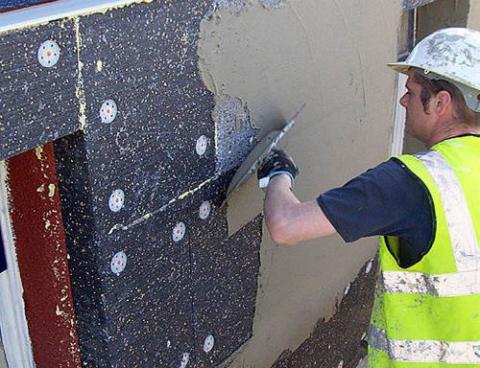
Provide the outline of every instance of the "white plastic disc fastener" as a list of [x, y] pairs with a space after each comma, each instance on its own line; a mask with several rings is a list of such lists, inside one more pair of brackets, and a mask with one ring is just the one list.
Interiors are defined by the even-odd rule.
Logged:
[[186, 231], [186, 227], [184, 223], [182, 222], [178, 222], [180, 223], [177, 223], [172, 232], [172, 238], [174, 242], [178, 242], [182, 240], [184, 238]]
[[47, 40], [40, 45], [37, 55], [39, 63], [44, 67], [53, 67], [58, 61], [60, 57], [60, 48], [56, 41], [51, 40]]
[[116, 253], [113, 257], [111, 261], [111, 271], [118, 276], [125, 270], [127, 262], [127, 257], [125, 253], [126, 252], [121, 251], [121, 252]]
[[104, 101], [101, 107], [100, 111], [100, 115], [102, 123], [108, 124], [113, 122], [114, 121], [117, 114], [117, 107], [116, 102], [111, 99], [107, 99], [109, 100]]
[[209, 353], [213, 348], [215, 343], [215, 340], [213, 335], [209, 335], [205, 338], [204, 342], [203, 349], [205, 353]]
[[125, 195], [123, 191], [124, 190], [119, 189], [115, 189], [110, 196], [109, 201], [109, 207], [112, 212], [118, 212], [123, 208], [125, 199]]
[[211, 210], [211, 204], [209, 200], [202, 202], [202, 203], [199, 208], [199, 218], [203, 220], [205, 220], [210, 216]]

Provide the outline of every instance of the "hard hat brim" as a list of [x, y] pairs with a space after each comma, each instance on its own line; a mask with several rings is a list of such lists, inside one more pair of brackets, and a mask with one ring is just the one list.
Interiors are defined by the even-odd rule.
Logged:
[[398, 62], [396, 63], [388, 63], [387, 66], [400, 73], [406, 74], [408, 71], [408, 70], [413, 66], [404, 62]]
[[425, 67], [423, 66], [413, 64], [405, 62], [398, 62], [394, 63], [388, 63], [387, 66], [398, 72], [403, 74], [407, 74], [409, 69], [414, 68], [419, 70], [424, 71], [424, 77], [431, 72], [435, 73], [438, 76], [453, 83], [460, 83], [474, 90], [479, 91], [477, 88], [467, 81], [454, 80], [449, 76], [444, 73], [434, 70], [430, 70], [427, 74], [425, 71]]

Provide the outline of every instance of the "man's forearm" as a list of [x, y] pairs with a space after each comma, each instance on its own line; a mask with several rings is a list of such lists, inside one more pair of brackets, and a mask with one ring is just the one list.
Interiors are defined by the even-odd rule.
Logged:
[[289, 177], [285, 175], [279, 175], [272, 178], [268, 186], [266, 196], [264, 207], [265, 221], [270, 234], [275, 243], [293, 245], [302, 241], [317, 238], [334, 234], [336, 231], [320, 208], [315, 200], [302, 203], [291, 190], [291, 182]]
[[264, 211], [266, 224], [272, 238], [275, 242], [282, 243], [286, 242], [284, 238], [288, 224], [291, 207], [301, 202], [296, 197], [291, 190], [291, 179], [286, 175], [279, 175], [272, 178], [268, 186], [264, 206]]

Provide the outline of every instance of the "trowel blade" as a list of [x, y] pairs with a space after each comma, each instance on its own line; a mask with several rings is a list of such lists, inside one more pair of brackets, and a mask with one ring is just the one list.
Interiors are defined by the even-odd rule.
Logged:
[[267, 134], [253, 149], [248, 155], [234, 175], [227, 190], [226, 198], [234, 191], [240, 187], [257, 169], [261, 162], [280, 141], [291, 128], [295, 124], [295, 120], [304, 108], [305, 103], [284, 126], [281, 130], [275, 130]]

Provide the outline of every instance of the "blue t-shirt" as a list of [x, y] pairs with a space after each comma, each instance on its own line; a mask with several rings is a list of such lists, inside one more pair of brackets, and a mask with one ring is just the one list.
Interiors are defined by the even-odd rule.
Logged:
[[395, 236], [400, 238], [400, 249], [397, 261], [400, 267], [409, 267], [419, 262], [430, 249], [434, 239], [435, 223], [434, 209], [430, 194], [423, 182], [398, 159], [393, 158], [369, 170], [340, 187], [327, 191], [318, 197], [317, 202], [331, 223], [343, 239], [347, 242], [352, 242], [363, 237], [374, 236]]

